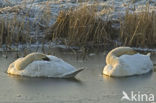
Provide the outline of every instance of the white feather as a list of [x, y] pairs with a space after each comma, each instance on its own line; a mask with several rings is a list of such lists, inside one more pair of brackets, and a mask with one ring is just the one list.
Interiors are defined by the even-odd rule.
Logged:
[[23, 69], [21, 70], [17, 69], [15, 65], [17, 65], [15, 64], [23, 59], [21, 58], [17, 59], [16, 61], [11, 64], [10, 65], [7, 71], [10, 74], [25, 76], [34, 77], [49, 77], [62, 78], [66, 78], [73, 77], [78, 73], [84, 69], [80, 69], [78, 70], [74, 67], [61, 59], [54, 56], [47, 55], [49, 56], [47, 56], [50, 60], [51, 61], [36, 60], [29, 64]]
[[[110, 76], [120, 77], [127, 76], [138, 75], [147, 73], [153, 69], [153, 64], [150, 58], [150, 54], [145, 55], [137, 53], [138, 54], [126, 55], [128, 54], [123, 54], [120, 56], [119, 57], [112, 53], [112, 52], [111, 50], [111, 55], [109, 52], [109, 56], [110, 57], [106, 58], [110, 60], [104, 68], [103, 70], [103, 74]], [[120, 49], [116, 48], [115, 50], [118, 50], [117, 52], [120, 52], [121, 49], [122, 51], [124, 48], [123, 46], [122, 49], [118, 48]], [[126, 50], [127, 48], [127, 47], [125, 48]], [[115, 53], [117, 51], [114, 51]], [[119, 54], [121, 53], [117, 53]], [[112, 59], [109, 59], [110, 58]]]

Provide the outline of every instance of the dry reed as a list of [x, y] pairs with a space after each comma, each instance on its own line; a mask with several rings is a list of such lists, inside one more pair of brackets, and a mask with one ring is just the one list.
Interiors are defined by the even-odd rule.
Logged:
[[64, 40], [64, 44], [71, 45], [83, 46], [86, 45], [103, 44], [110, 44], [112, 41], [110, 31], [112, 31], [113, 28], [112, 27], [111, 22], [107, 21], [103, 21], [101, 18], [96, 15], [96, 8], [92, 7], [83, 6], [75, 9], [65, 10], [67, 11], [61, 11], [59, 14], [55, 24], [51, 27], [49, 31], [50, 31], [46, 36], [46, 38], [54, 40], [58, 39], [62, 39]]
[[[123, 21], [120, 22], [120, 35], [111, 25], [115, 22], [113, 21], [104, 21], [96, 14], [97, 12], [96, 7], [90, 6], [83, 6], [68, 10], [60, 11], [56, 20], [55, 24], [50, 27], [48, 27], [49, 22], [52, 18], [50, 8], [47, 2], [46, 6], [41, 13], [42, 13], [36, 20], [40, 20], [39, 24], [40, 23], [45, 25], [42, 25], [38, 24], [39, 28], [37, 30], [35, 27], [36, 33], [35, 32], [37, 38], [38, 34], [38, 32], [47, 30], [47, 33], [45, 35], [45, 39], [42, 38], [43, 46], [45, 41], [48, 40], [61, 40], [63, 44], [75, 46], [83, 46], [81, 47], [90, 46], [94, 46], [94, 47], [102, 44], [107, 45], [113, 44], [113, 39], [117, 40], [119, 38], [123, 45], [139, 47], [155, 47], [156, 45], [156, 12], [149, 12], [148, 10], [137, 13], [127, 11]], [[13, 18], [0, 18], [0, 45], [5, 44], [9, 46], [13, 44], [25, 43], [32, 42], [33, 41], [31, 37], [30, 33], [31, 31], [29, 26], [30, 26], [29, 22], [26, 22], [26, 18], [29, 17], [29, 12], [31, 11], [31, 7], [25, 15], [20, 15], [23, 20], [17, 20], [18, 13], [19, 13], [21, 9], [18, 7], [13, 8], [15, 9], [8, 8], [8, 10], [1, 10], [0, 13], [11, 12], [13, 12], [17, 13]], [[33, 25], [37, 26], [36, 25], [36, 21], [35, 20]], [[36, 38], [34, 41], [35, 42], [40, 39]]]
[[30, 40], [29, 35], [23, 32], [24, 30], [25, 29], [26, 29], [24, 21], [22, 22], [20, 22], [18, 21], [16, 16], [15, 15], [12, 19], [0, 18], [0, 46], [3, 44], [5, 44], [9, 46], [13, 44], [14, 42], [14, 44], [25, 43], [29, 41]]
[[123, 45], [139, 47], [156, 47], [156, 12], [150, 12], [147, 10], [145, 11], [143, 11], [138, 13], [132, 12], [134, 13], [127, 12], [124, 19], [121, 23], [120, 30], [121, 31], [120, 36], [121, 41], [123, 44]]

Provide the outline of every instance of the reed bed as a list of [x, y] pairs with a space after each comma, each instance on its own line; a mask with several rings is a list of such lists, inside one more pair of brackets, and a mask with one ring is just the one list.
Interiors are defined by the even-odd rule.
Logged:
[[96, 8], [92, 7], [84, 6], [83, 7], [79, 7], [79, 8], [62, 11], [59, 14], [55, 24], [50, 27], [49, 31], [46, 36], [46, 39], [53, 40], [62, 40], [64, 44], [69, 45], [83, 46], [99, 44], [108, 44], [112, 43], [111, 32], [109, 32], [113, 30], [112, 25], [110, 21], [104, 21], [99, 17], [96, 14]]
[[[39, 31], [40, 32], [44, 32], [45, 28], [47, 28], [47, 26], [50, 20], [51, 16], [49, 12], [50, 12], [48, 3], [46, 3], [45, 6], [40, 9], [41, 13], [42, 14], [38, 14], [37, 18], [34, 18], [34, 20], [29, 20], [35, 16], [35, 15], [31, 9], [32, 9], [32, 5], [31, 4], [29, 8], [25, 6], [28, 4], [24, 4], [20, 6], [8, 7], [2, 8], [4, 9], [0, 9], [0, 16], [1, 14], [0, 21], [0, 48], [3, 44], [6, 45], [8, 48], [8, 46], [15, 45], [15, 46], [21, 44], [29, 44], [34, 43], [40, 41], [40, 42], [43, 41], [44, 38], [40, 39]], [[33, 5], [33, 2], [32, 3]]]
[[[3, 10], [2, 9], [0, 13], [9, 12], [8, 14], [11, 12], [15, 12], [14, 18], [13, 16], [10, 20], [10, 18], [0, 18], [0, 48], [4, 44], [8, 46], [10, 46], [13, 44], [18, 45], [22, 43], [27, 43], [38, 42], [44, 45], [44, 43], [51, 41], [53, 41], [61, 43], [70, 46], [78, 46], [83, 48], [86, 53], [86, 47], [92, 47], [93, 49], [100, 45], [101, 47], [106, 49], [115, 46], [115, 40], [119, 40], [124, 46], [143, 47], [149, 47], [147, 48], [156, 47], [156, 12], [149, 12], [148, 9], [138, 13], [134, 12], [127, 11], [123, 20], [115, 21], [109, 19], [104, 21], [104, 20], [97, 15], [97, 7], [93, 6], [89, 6], [85, 5], [74, 8], [69, 9], [60, 11], [57, 18], [55, 23], [49, 27], [49, 23], [52, 17], [49, 5], [47, 2], [46, 6], [41, 13], [42, 14], [35, 19], [40, 21], [33, 21], [33, 23], [28, 23], [30, 22], [25, 19], [29, 17], [29, 13], [31, 13], [31, 9], [26, 11], [29, 11], [23, 15], [20, 15], [22, 19], [22, 20], [19, 21], [18, 15], [20, 14], [20, 10], [24, 10], [17, 7], [14, 9], [10, 9], [10, 7], [7, 11]], [[120, 28], [118, 30], [112, 26], [115, 22], [120, 24]], [[42, 34], [40, 39], [38, 34], [41, 30]], [[34, 30], [35, 35], [31, 35], [32, 30]]]
[[25, 43], [29, 41], [30, 39], [29, 33], [28, 35], [27, 32], [24, 32], [25, 28], [26, 30], [26, 26], [24, 22], [23, 20], [23, 22], [19, 22], [16, 18], [17, 18], [15, 15], [14, 17], [10, 19], [2, 18], [0, 20], [0, 45], [1, 47], [4, 43], [5, 44], [9, 46], [13, 45], [11, 44], [16, 44]]
[[156, 46], [156, 12], [150, 12], [147, 10], [143, 11], [138, 13], [132, 12], [133, 13], [127, 12], [123, 21], [121, 21], [120, 30], [120, 39], [123, 44], [124, 45], [128, 46], [141, 47], [148, 47], [153, 48], [151, 47], [155, 48]]

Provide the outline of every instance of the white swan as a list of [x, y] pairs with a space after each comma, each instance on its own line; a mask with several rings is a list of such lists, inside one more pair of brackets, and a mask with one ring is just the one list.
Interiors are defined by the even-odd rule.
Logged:
[[107, 56], [106, 57], [106, 65], [103, 70], [103, 74], [110, 76], [121, 77], [126, 76], [130, 76], [135, 75], [144, 74], [152, 70], [153, 68], [153, 64], [150, 58], [150, 53], [149, 53], [146, 55], [140, 54], [136, 52], [136, 51], [129, 47], [119, 47], [117, 48], [116, 48], [109, 52]]
[[47, 77], [62, 78], [66, 78], [73, 77], [78, 73], [84, 69], [77, 69], [71, 65], [65, 62], [61, 59], [54, 56], [42, 54], [43, 53], [32, 53], [22, 58], [17, 59], [17, 60], [10, 64], [8, 69], [7, 72], [7, 73], [15, 75], [27, 76], [32, 77]]

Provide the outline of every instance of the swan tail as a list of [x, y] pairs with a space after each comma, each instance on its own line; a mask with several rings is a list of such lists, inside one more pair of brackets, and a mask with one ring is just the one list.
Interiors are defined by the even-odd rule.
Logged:
[[152, 53], [147, 53], [147, 57], [148, 55], [150, 58], [151, 54]]
[[81, 68], [71, 73], [64, 76], [64, 78], [69, 78], [74, 77], [80, 72], [84, 70], [84, 68]]

